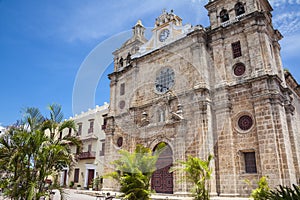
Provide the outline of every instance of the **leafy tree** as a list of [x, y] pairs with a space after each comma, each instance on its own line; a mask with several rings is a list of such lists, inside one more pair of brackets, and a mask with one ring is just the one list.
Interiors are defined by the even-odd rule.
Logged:
[[188, 157], [186, 161], [178, 161], [176, 165], [170, 169], [170, 172], [178, 171], [182, 171], [185, 172], [187, 180], [194, 184], [194, 186], [192, 189], [192, 193], [195, 200], [210, 200], [209, 193], [210, 186], [209, 181], [211, 177], [212, 171], [210, 167], [210, 162], [213, 158], [213, 156], [209, 155], [207, 159], [208, 160], [203, 160], [197, 157], [189, 156]]
[[150, 183], [151, 177], [153, 173], [156, 169], [156, 163], [160, 153], [164, 150], [165, 144], [161, 143], [157, 147], [155, 152], [152, 152], [151, 149], [145, 147], [141, 145], [137, 145], [135, 150], [132, 153], [125, 150], [119, 150], [120, 158], [112, 163], [115, 167], [115, 172], [109, 174], [109, 176], [113, 178], [119, 182], [121, 187], [120, 190], [123, 194], [122, 196], [124, 200], [149, 200], [151, 191], [150, 187]]
[[57, 104], [53, 104], [48, 107], [50, 114], [49, 118], [44, 117], [37, 108], [29, 108], [25, 109], [23, 119], [15, 125], [9, 128], [6, 134], [1, 136], [0, 141], [0, 168], [3, 169], [0, 184], [1, 188], [5, 188], [5, 195], [13, 199], [27, 199], [25, 200], [39, 199], [40, 197], [49, 195], [46, 185], [46, 179], [56, 174], [65, 167], [72, 169], [75, 162], [75, 157], [71, 152], [70, 143], [71, 143], [81, 148], [81, 142], [75, 137], [67, 136], [61, 139], [58, 134], [66, 128], [75, 129], [75, 123], [71, 120], [63, 121], [63, 115], [61, 111], [61, 106]]

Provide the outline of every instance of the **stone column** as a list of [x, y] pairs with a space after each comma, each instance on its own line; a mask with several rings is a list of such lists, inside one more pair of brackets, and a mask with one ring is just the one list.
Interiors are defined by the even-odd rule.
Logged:
[[217, 148], [218, 152], [218, 158], [217, 156], [219, 167], [219, 179], [220, 189], [219, 187], [220, 196], [229, 197], [239, 196], [237, 189], [237, 172], [235, 159], [236, 155], [234, 144], [233, 134], [231, 120], [231, 106], [226, 88], [221, 88], [215, 91], [215, 98], [216, 99], [215, 106], [216, 125], [215, 129], [217, 132], [218, 144]]

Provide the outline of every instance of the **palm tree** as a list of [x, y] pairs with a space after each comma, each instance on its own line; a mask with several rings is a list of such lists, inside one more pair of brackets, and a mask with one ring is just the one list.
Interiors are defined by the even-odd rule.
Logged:
[[209, 191], [210, 187], [209, 180], [211, 178], [212, 170], [210, 167], [210, 162], [213, 158], [213, 156], [209, 155], [207, 159], [208, 160], [203, 160], [197, 157], [189, 156], [188, 157], [186, 161], [178, 161], [176, 165], [170, 169], [170, 172], [178, 171], [182, 171], [185, 172], [186, 176], [185, 176], [187, 180], [194, 184], [194, 186], [192, 189], [192, 193], [194, 197], [195, 200], [209, 200]]
[[123, 194], [122, 196], [124, 200], [149, 200], [151, 191], [150, 188], [150, 183], [151, 177], [153, 173], [156, 169], [156, 164], [159, 154], [164, 150], [165, 144], [161, 143], [157, 147], [155, 152], [152, 152], [151, 149], [145, 147], [141, 145], [137, 145], [135, 150], [132, 153], [125, 150], [120, 150], [119, 153], [121, 157], [113, 162], [116, 171], [108, 175], [112, 177], [118, 181], [121, 186], [120, 190]]
[[75, 129], [75, 123], [71, 120], [63, 121], [63, 115], [61, 111], [61, 107], [57, 104], [53, 104], [49, 106], [50, 116], [49, 118], [43, 117], [39, 110], [36, 108], [28, 108], [24, 110], [24, 116], [22, 121], [9, 129], [8, 133], [0, 138], [0, 151], [3, 152], [0, 156], [0, 168], [4, 170], [4, 174], [5, 176], [0, 183], [3, 188], [8, 188], [5, 192], [7, 196], [11, 197], [13, 199], [38, 199], [42, 196], [49, 195], [46, 186], [46, 179], [66, 167], [72, 168], [75, 162], [75, 158], [71, 151], [70, 144], [71, 144], [81, 147], [81, 143], [76, 137], [68, 136], [59, 139], [58, 134], [66, 128], [70, 128]]

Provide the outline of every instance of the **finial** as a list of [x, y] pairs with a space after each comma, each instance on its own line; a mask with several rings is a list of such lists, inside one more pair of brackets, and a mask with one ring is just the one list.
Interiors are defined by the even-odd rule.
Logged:
[[166, 10], [165, 8], [162, 10], [162, 14], [166, 14]]
[[143, 22], [139, 19], [136, 24], [135, 26], [137, 26], [138, 25], [143, 26], [142, 23]]

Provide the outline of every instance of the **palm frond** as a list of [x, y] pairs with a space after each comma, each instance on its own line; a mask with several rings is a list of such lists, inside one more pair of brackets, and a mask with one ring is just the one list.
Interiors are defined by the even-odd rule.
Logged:
[[62, 122], [63, 118], [63, 114], [62, 112], [61, 105], [57, 104], [53, 103], [55, 104], [52, 104], [48, 106], [48, 110], [50, 111], [50, 119], [54, 122], [58, 123]]

